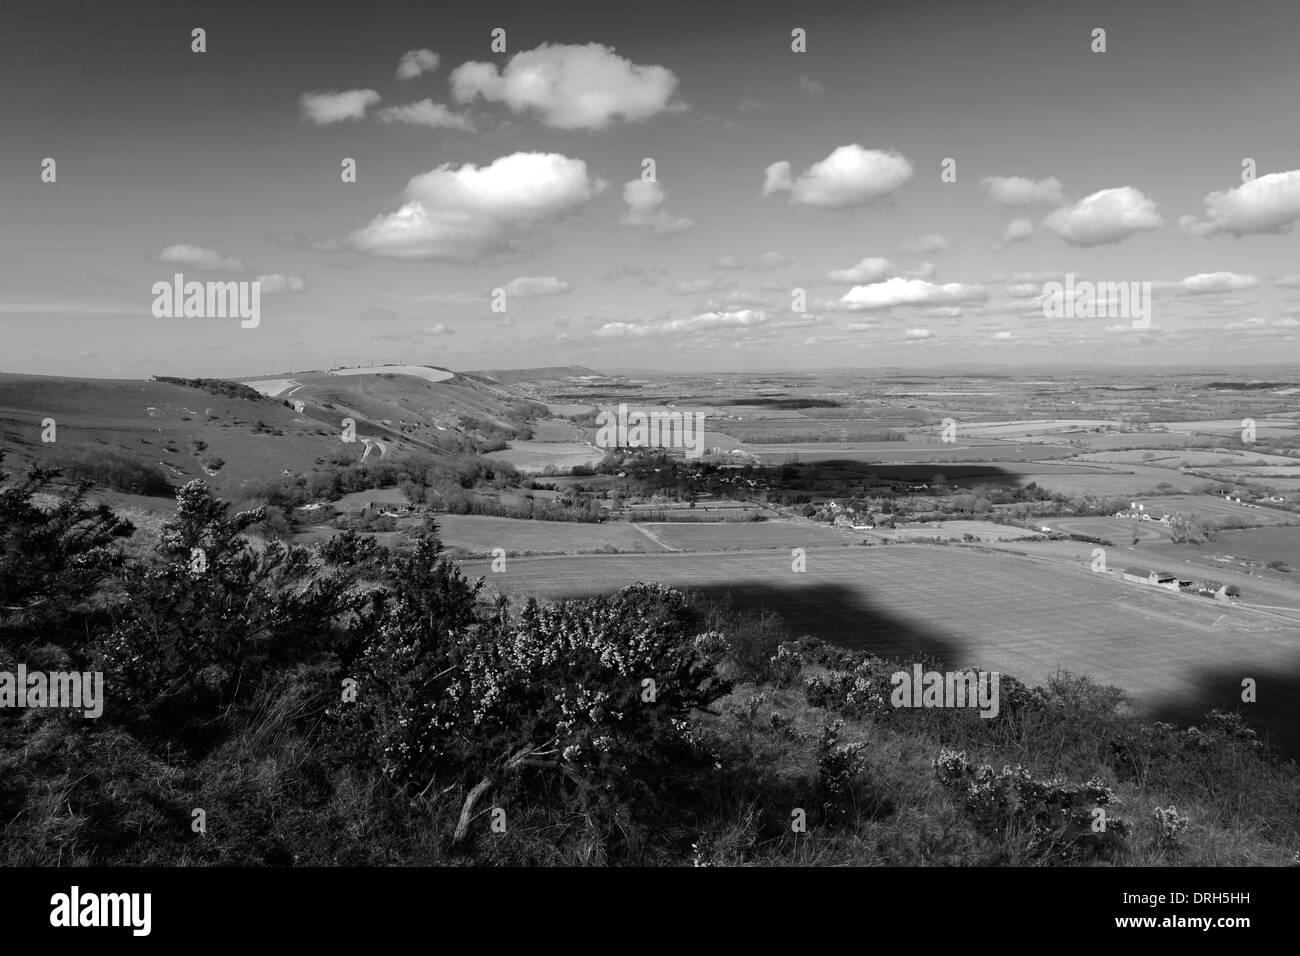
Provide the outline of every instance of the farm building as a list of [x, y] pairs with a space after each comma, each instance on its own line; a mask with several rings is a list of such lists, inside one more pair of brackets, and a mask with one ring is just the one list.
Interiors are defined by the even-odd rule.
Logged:
[[[1161, 570], [1151, 570], [1143, 568], [1125, 568], [1122, 576], [1124, 580], [1151, 585], [1175, 591], [1179, 590], [1182, 583], [1174, 573]], [[1190, 581], [1185, 583], [1190, 585]]]

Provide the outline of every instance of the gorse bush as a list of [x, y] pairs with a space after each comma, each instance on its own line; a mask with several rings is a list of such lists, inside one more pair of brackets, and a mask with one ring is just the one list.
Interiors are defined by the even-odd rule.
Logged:
[[632, 585], [611, 598], [544, 605], [531, 601], [516, 615], [502, 602], [487, 616], [474, 613], [479, 584], [470, 584], [432, 545], [423, 544], [408, 558], [394, 589], [380, 601], [373, 637], [358, 660], [358, 703], [351, 713], [341, 705], [345, 727], [370, 741], [384, 773], [403, 785], [421, 789], [440, 783], [468, 788], [466, 813], [482, 792], [512, 787], [547, 793], [586, 814], [626, 815], [630, 804], [650, 802], [664, 781], [692, 760], [691, 716], [725, 694], [729, 686], [715, 674], [723, 646], [718, 635], [703, 630], [681, 593], [651, 585]]
[[[52, 624], [61, 621], [100, 586], [108, 575], [122, 566], [124, 557], [114, 543], [132, 535], [134, 527], [103, 505], [93, 506], [86, 503], [87, 483], [60, 493], [51, 507], [40, 507], [33, 500], [38, 493], [48, 493], [60, 472], [32, 467], [20, 482], [0, 488], [0, 620], [18, 618], [32, 624]], [[6, 483], [10, 474], [0, 471], [0, 484]]]
[[964, 753], [943, 749], [934, 760], [939, 782], [956, 795], [981, 830], [992, 835], [1026, 832], [1028, 852], [1061, 861], [1094, 856], [1114, 857], [1123, 847], [1123, 840], [1132, 830], [1127, 822], [1105, 811], [1119, 803], [1118, 797], [1106, 782], [1097, 776], [1081, 784], [1070, 784], [1056, 779], [1038, 780], [1022, 767], [1004, 767], [999, 772], [989, 765], [974, 765]]
[[60, 447], [52, 461], [61, 474], [78, 481], [83, 480], [129, 494], [163, 496], [172, 494], [173, 488], [167, 476], [160, 467], [142, 462], [121, 453], [106, 449], [81, 446]]
[[352, 602], [338, 582], [319, 574], [308, 550], [273, 542], [258, 553], [240, 533], [265, 517], [261, 510], [230, 515], [228, 505], [215, 498], [202, 481], [191, 481], [178, 492], [176, 516], [163, 526], [155, 564], [130, 568], [122, 583], [126, 598], [117, 609], [117, 622], [97, 647], [97, 659], [120, 699], [142, 717], [184, 728], [207, 720], [270, 677], [273, 666], [290, 660], [325, 640]]

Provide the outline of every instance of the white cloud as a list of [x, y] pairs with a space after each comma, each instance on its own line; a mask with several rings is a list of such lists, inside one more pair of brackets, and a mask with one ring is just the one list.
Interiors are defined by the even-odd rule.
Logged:
[[894, 277], [884, 282], [857, 286], [849, 290], [839, 301], [840, 307], [851, 311], [880, 309], [903, 305], [934, 305], [987, 300], [987, 292], [982, 286], [953, 283], [938, 285], [923, 280]]
[[826, 91], [824, 85], [805, 74], [801, 74], [797, 79], [797, 87], [803, 92], [811, 96], [817, 96], [822, 94]]
[[292, 292], [299, 293], [305, 290], [305, 281], [299, 276], [288, 276], [278, 273], [257, 275], [255, 281], [259, 283], [261, 294], [267, 295]]
[[946, 237], [935, 234], [925, 234], [907, 241], [900, 248], [902, 252], [911, 254], [924, 255], [946, 250], [951, 247], [951, 241]]
[[585, 162], [552, 153], [520, 152], [499, 158], [483, 168], [468, 163], [455, 170], [448, 163], [411, 179], [405, 190], [407, 202], [395, 212], [381, 215], [348, 237], [354, 248], [369, 254], [402, 258], [470, 261], [506, 245], [544, 223], [562, 217], [590, 201], [606, 187], [604, 180], [589, 178]]
[[752, 259], [743, 256], [729, 255], [712, 260], [711, 264], [713, 268], [724, 270], [734, 270], [745, 269], [755, 271], [769, 271], [785, 265], [788, 261], [784, 256], [773, 251], [768, 251]]
[[931, 338], [933, 334], [930, 329], [907, 329], [904, 336], [909, 339], [920, 339]]
[[1204, 198], [1205, 219], [1199, 222], [1192, 216], [1183, 216], [1179, 223], [1184, 230], [1195, 235], [1206, 236], [1223, 233], [1239, 236], [1244, 234], [1289, 232], [1300, 217], [1300, 169], [1265, 175], [1233, 189], [1208, 193]]
[[1278, 278], [1274, 280], [1275, 284], [1282, 287], [1293, 288], [1300, 288], [1300, 274], [1295, 274]]
[[818, 316], [810, 314], [778, 316], [761, 309], [746, 308], [737, 310], [712, 310], [687, 317], [648, 323], [608, 322], [596, 329], [592, 334], [602, 338], [690, 337], [707, 333], [733, 334], [745, 343], [752, 343], [754, 331], [771, 332], [780, 330], [804, 328], [822, 321]]
[[790, 163], [784, 161], [766, 167], [763, 196], [779, 191], [790, 191], [790, 203], [829, 208], [842, 208], [865, 204], [898, 189], [912, 178], [912, 165], [900, 153], [869, 150], [855, 143], [837, 148], [825, 159], [812, 165], [796, 180], [792, 180]]
[[1010, 243], [1022, 241], [1030, 237], [1033, 232], [1032, 222], [1026, 218], [1018, 218], [1011, 221], [1007, 226], [1002, 239], [1003, 243]]
[[1038, 203], [1057, 205], [1064, 201], [1061, 183], [1055, 178], [1049, 178], [1037, 181], [1022, 177], [1013, 176], [1009, 177], [987, 177], [981, 180], [981, 185], [989, 195], [993, 202], [1002, 205], [1026, 205]]
[[410, 50], [401, 57], [396, 73], [396, 78], [400, 80], [408, 80], [413, 79], [425, 73], [436, 71], [440, 62], [440, 58], [438, 54], [428, 49]]
[[602, 129], [619, 116], [628, 122], [643, 120], [667, 110], [679, 82], [671, 70], [661, 66], [642, 66], [616, 54], [613, 49], [597, 43], [582, 45], [543, 44], [533, 50], [516, 53], [501, 71], [494, 63], [470, 61], [456, 68], [451, 75], [452, 91], [458, 102], [467, 103], [478, 97], [507, 104], [514, 113], [536, 112], [547, 126], [562, 129]]
[[158, 261], [180, 264], [200, 271], [222, 271], [235, 272], [244, 270], [244, 264], [238, 259], [225, 257], [216, 251], [208, 248], [185, 244], [176, 244], [165, 247], [157, 256]]
[[378, 112], [379, 119], [384, 122], [398, 122], [434, 128], [452, 128], [473, 131], [474, 125], [466, 115], [456, 113], [443, 104], [438, 104], [427, 98], [420, 101], [398, 106], [384, 108]]
[[1016, 283], [1005, 288], [1006, 294], [1014, 298], [1031, 298], [1045, 295], [1043, 285], [1035, 283]]
[[893, 265], [889, 260], [877, 257], [863, 259], [850, 268], [833, 270], [827, 273], [827, 277], [834, 281], [858, 284], [863, 283], [872, 283], [881, 280], [893, 270]]
[[993, 338], [996, 340], [1010, 340], [1012, 337], [1012, 333], [1008, 331], [999, 331], [994, 334]]
[[1121, 241], [1139, 231], [1159, 228], [1163, 223], [1155, 204], [1135, 188], [1126, 186], [1098, 191], [1073, 204], [1061, 208], [1052, 213], [1044, 220], [1043, 225], [1055, 232], [1069, 244], [1082, 247], [1088, 247]]
[[507, 282], [503, 287], [509, 297], [525, 298], [555, 296], [566, 294], [572, 290], [572, 285], [568, 282], [553, 276], [542, 277], [528, 276], [521, 276]]
[[363, 118], [368, 108], [380, 100], [380, 95], [375, 91], [368, 88], [344, 91], [323, 91], [303, 94], [300, 98], [300, 106], [304, 117], [320, 126], [348, 120], [358, 120]]
[[664, 289], [669, 293], [675, 295], [693, 295], [716, 291], [725, 288], [723, 284], [712, 276], [693, 280], [680, 280], [669, 283]]
[[1202, 273], [1185, 278], [1177, 284], [1184, 293], [1191, 295], [1211, 294], [1242, 291], [1256, 286], [1260, 283], [1257, 277], [1222, 271], [1214, 273]]
[[644, 227], [657, 236], [671, 235], [688, 230], [694, 226], [694, 220], [670, 215], [663, 207], [666, 196], [664, 189], [657, 181], [634, 179], [624, 184], [623, 198], [628, 208], [620, 220], [621, 225], [639, 228]]

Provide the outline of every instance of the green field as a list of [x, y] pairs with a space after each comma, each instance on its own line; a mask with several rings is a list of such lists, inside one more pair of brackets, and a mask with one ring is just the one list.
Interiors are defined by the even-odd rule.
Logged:
[[504, 573], [492, 574], [484, 562], [464, 562], [467, 575], [484, 575], [492, 587], [506, 593], [559, 597], [607, 592], [634, 581], [651, 581], [713, 594], [730, 593], [739, 607], [776, 609], [794, 631], [889, 655], [933, 653], [952, 666], [976, 665], [1038, 683], [1059, 667], [1123, 688], [1143, 707], [1167, 715], [1193, 716], [1211, 706], [1233, 707], [1244, 675], [1259, 681], [1260, 715], [1274, 733], [1290, 738], [1300, 726], [1300, 703], [1285, 684], [1300, 666], [1300, 631], [1295, 622], [1273, 614], [1140, 587], [1068, 565], [952, 546], [891, 545], [871, 548], [825, 548], [808, 550], [806, 573], [793, 573], [789, 552], [778, 550], [712, 554], [675, 554], [519, 559]]
[[761, 522], [733, 522], [698, 524], [676, 522], [644, 523], [640, 525], [674, 550], [689, 551], [711, 551], [756, 548], [787, 548], [853, 544], [862, 536], [858, 533], [833, 529], [823, 524], [784, 520]]
[[486, 554], [497, 548], [504, 548], [507, 553], [526, 552], [541, 554], [574, 554], [612, 548], [622, 552], [657, 552], [665, 549], [639, 530], [637, 525], [611, 522], [601, 524], [545, 521], [476, 515], [447, 515], [437, 516], [440, 539], [449, 551], [473, 554]]

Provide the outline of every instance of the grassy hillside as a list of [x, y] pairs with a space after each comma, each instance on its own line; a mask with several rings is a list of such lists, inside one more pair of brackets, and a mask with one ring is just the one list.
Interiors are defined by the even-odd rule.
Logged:
[[[399, 864], [888, 865], [1285, 865], [1300, 862], [1300, 770], [1262, 744], [1234, 713], [1212, 713], [1185, 729], [1136, 717], [1119, 691], [1061, 673], [1032, 688], [1003, 673], [998, 713], [987, 719], [969, 707], [899, 708], [891, 702], [892, 661], [798, 637], [772, 616], [646, 584], [594, 599], [509, 605], [492, 602], [441, 553], [432, 527], [412, 554], [395, 557], [353, 536], [314, 550], [250, 547], [241, 532], [249, 525], [197, 483], [183, 489], [151, 555], [113, 561], [112, 542], [130, 531], [103, 513], [69, 501], [52, 525], [33, 497], [40, 484], [12, 485], [0, 499], [0, 669], [102, 670], [107, 691], [101, 719], [55, 710], [0, 709], [0, 864], [383, 865]], [[196, 573], [191, 549], [201, 543], [210, 563]]]
[[[294, 376], [295, 387], [270, 397], [245, 384], [215, 380], [163, 381], [84, 379], [0, 373], [0, 447], [8, 453], [10, 468], [32, 462], [79, 471], [120, 492], [170, 495], [172, 487], [200, 477], [224, 493], [236, 494], [246, 482], [287, 474], [309, 473], [327, 462], [374, 461], [411, 451], [439, 457], [503, 445], [504, 439], [526, 425], [531, 406], [509, 390], [456, 375], [440, 383], [387, 373], [342, 376], [321, 372]], [[341, 442], [342, 424], [347, 417], [355, 420], [357, 443]], [[55, 421], [54, 442], [42, 442], [43, 420]], [[367, 456], [368, 439], [379, 442]]]

